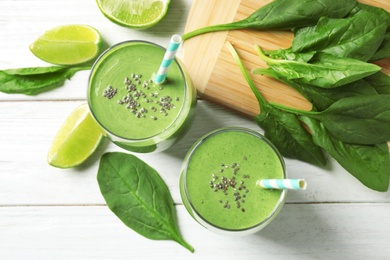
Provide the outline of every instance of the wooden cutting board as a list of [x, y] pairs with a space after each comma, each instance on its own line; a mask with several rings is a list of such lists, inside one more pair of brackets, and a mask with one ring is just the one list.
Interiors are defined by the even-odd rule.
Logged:
[[[226, 46], [226, 41], [231, 42], [239, 54], [246, 68], [249, 72], [254, 68], [267, 66], [258, 56], [254, 49], [255, 45], [259, 45], [264, 49], [290, 48], [293, 37], [292, 32], [280, 31], [233, 30], [231, 31], [209, 33], [192, 38], [184, 42], [182, 50], [182, 59], [188, 70], [198, 91], [200, 97], [240, 112], [248, 116], [254, 116], [260, 112], [258, 103]], [[185, 30], [187, 32], [210, 25], [225, 23], [243, 19], [272, 0], [194, 0], [189, 15]], [[311, 104], [293, 89], [273, 79], [263, 76], [251, 74], [251, 78], [267, 100], [294, 107], [307, 110], [311, 109]], [[390, 0], [361, 0], [359, 2], [381, 7], [390, 12]], [[390, 58], [376, 63], [382, 67], [385, 73], [390, 74]]]

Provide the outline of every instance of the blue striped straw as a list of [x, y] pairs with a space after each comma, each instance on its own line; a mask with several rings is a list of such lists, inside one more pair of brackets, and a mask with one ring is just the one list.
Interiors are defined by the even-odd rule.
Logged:
[[169, 44], [161, 64], [157, 74], [155, 78], [155, 83], [157, 84], [161, 84], [165, 81], [169, 68], [173, 61], [175, 57], [177, 51], [182, 41], [182, 40], [181, 36], [176, 34], [172, 36]]
[[301, 190], [305, 190], [307, 186], [306, 180], [302, 179], [261, 179], [256, 182], [256, 185], [258, 185], [263, 188], [270, 189], [286, 189]]

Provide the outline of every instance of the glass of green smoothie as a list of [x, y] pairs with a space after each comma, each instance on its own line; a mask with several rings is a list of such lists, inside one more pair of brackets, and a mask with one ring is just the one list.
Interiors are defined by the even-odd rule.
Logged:
[[256, 182], [261, 179], [286, 179], [286, 173], [284, 160], [276, 148], [261, 134], [249, 129], [236, 127], [229, 127], [216, 130], [204, 136], [194, 144], [187, 154], [183, 163], [180, 179], [180, 191], [183, 202], [187, 210], [193, 218], [206, 228], [217, 233], [240, 236], [252, 234], [260, 230], [270, 223], [277, 215], [284, 204], [287, 190], [278, 189], [265, 189], [258, 186]]
[[145, 153], [161, 151], [170, 147], [184, 135], [193, 120], [196, 108], [196, 91], [189, 76], [181, 62], [176, 58], [172, 61], [167, 77], [163, 84], [154, 84], [154, 78], [164, 57], [166, 49], [152, 42], [134, 40], [123, 42], [115, 45], [104, 52], [97, 60], [92, 68], [89, 80], [88, 93], [88, 102], [91, 113], [109, 139], [117, 145], [132, 152]]

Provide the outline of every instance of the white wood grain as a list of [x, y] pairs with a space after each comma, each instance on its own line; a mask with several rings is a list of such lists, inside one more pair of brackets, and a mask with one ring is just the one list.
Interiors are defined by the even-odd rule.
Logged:
[[[172, 194], [178, 214], [179, 227], [186, 240], [194, 246], [196, 251], [192, 254], [174, 242], [147, 240], [125, 226], [107, 208], [98, 188], [96, 177], [99, 157], [107, 151], [124, 151], [107, 140], [84, 166], [73, 169], [61, 170], [49, 166], [46, 161], [46, 155], [52, 140], [62, 123], [74, 108], [85, 101], [88, 70], [78, 73], [63, 86], [55, 90], [35, 96], [0, 94], [0, 259], [206, 259], [388, 259], [390, 235], [390, 192], [381, 193], [367, 189], [332, 160], [326, 167], [320, 168], [286, 158], [288, 173], [291, 177], [305, 178], [308, 182], [307, 191], [289, 192], [287, 202], [281, 213], [270, 226], [257, 234], [246, 238], [236, 239], [216, 235], [202, 228], [191, 218], [182, 205], [178, 187], [178, 181], [182, 161], [189, 148], [198, 138], [212, 130], [226, 126], [243, 126], [262, 132], [252, 119], [244, 117], [228, 109], [200, 100], [195, 121], [187, 135], [172, 148], [162, 153], [138, 156], [157, 170], [167, 184]], [[192, 0], [171, 0], [170, 10], [162, 22], [156, 26], [144, 31], [131, 30], [112, 23], [100, 13], [94, 0], [71, 0], [63, 1], [41, 0], [0, 0], [0, 69], [49, 65], [31, 54], [28, 47], [39, 35], [55, 26], [74, 23], [88, 24], [99, 30], [106, 41], [106, 47], [126, 39], [143, 39], [167, 45], [172, 34], [183, 32]]]
[[278, 217], [267, 227], [257, 234], [242, 238], [225, 237], [212, 233], [198, 225], [188, 214], [182, 206], [176, 207], [182, 236], [196, 249], [194, 255], [173, 241], [153, 241], [142, 237], [127, 227], [106, 207], [4, 207], [0, 208], [0, 258], [5, 259], [222, 259], [357, 259], [388, 259], [390, 235], [383, 227], [390, 226], [390, 209], [387, 204], [342, 204], [326, 205], [320, 204], [308, 205], [290, 204], [285, 206]]

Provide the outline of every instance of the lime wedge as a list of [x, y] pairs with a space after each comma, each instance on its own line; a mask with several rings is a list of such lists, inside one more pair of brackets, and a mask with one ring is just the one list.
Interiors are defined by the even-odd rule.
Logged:
[[102, 42], [102, 38], [97, 30], [89, 26], [83, 25], [75, 25], [64, 25], [53, 28], [47, 31], [37, 39], [30, 45], [30, 49], [33, 54], [39, 58], [47, 62], [60, 65], [71, 65], [84, 63], [93, 59], [99, 54]]
[[169, 4], [171, 0], [118, 0], [114, 1], [110, 0], [97, 0], [97, 3], [101, 11], [107, 18], [116, 23], [123, 26], [134, 28], [142, 29], [150, 27], [158, 23], [165, 15], [168, 9]]
[[73, 111], [66, 120], [56, 135], [49, 150], [47, 159], [49, 164], [55, 167], [62, 168], [68, 168], [77, 166], [84, 162], [94, 152], [101, 142], [103, 135], [99, 127], [92, 117], [87, 104], [82, 104]]

